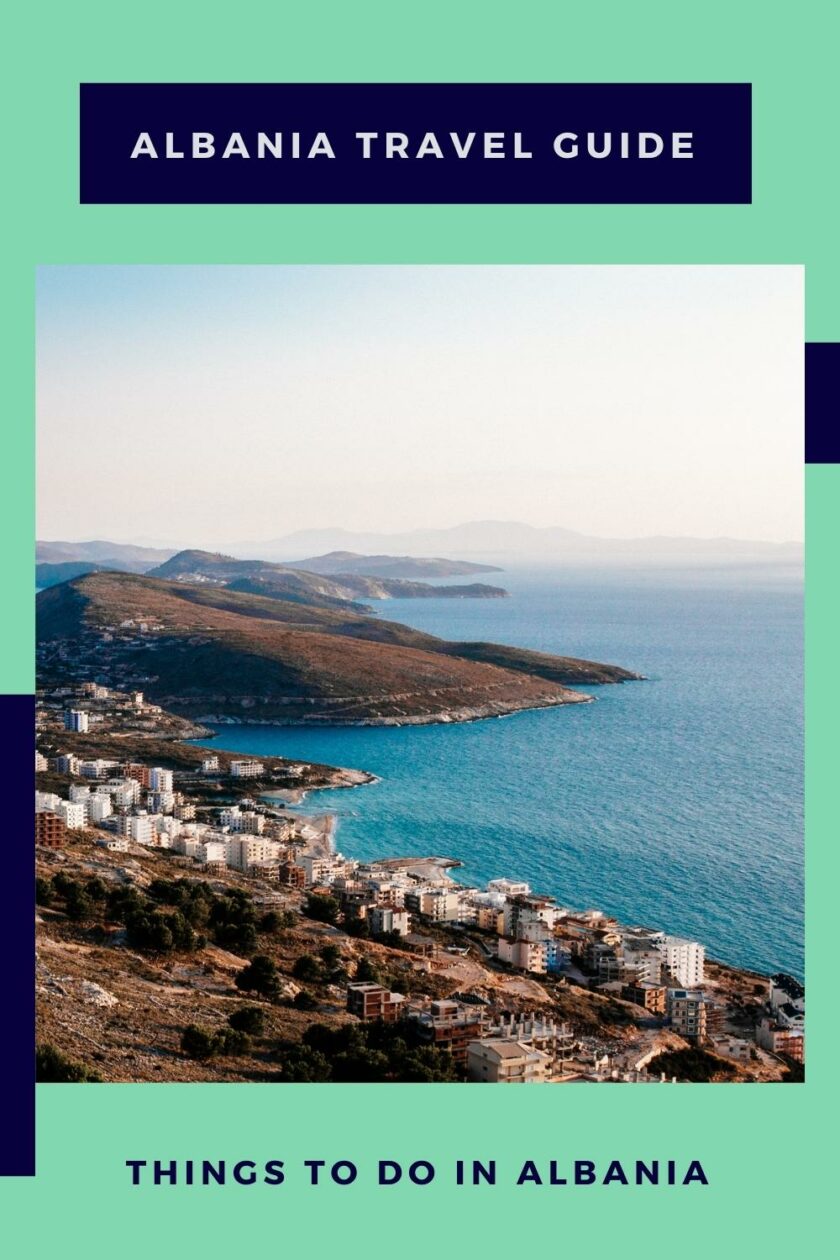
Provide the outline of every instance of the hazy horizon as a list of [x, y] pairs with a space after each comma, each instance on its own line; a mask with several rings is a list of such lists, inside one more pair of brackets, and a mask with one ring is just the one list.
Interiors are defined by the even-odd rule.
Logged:
[[799, 543], [803, 533], [803, 275], [801, 267], [358, 266], [172, 267], [51, 266], [38, 269], [38, 538], [52, 541], [101, 539], [144, 546], [230, 548], [268, 543], [302, 531], [396, 536], [493, 521], [567, 530], [598, 539], [690, 538]]

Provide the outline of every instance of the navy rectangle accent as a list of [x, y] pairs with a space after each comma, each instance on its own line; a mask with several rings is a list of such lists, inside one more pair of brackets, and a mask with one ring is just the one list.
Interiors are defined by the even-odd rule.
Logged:
[[805, 350], [805, 463], [840, 463], [840, 342], [806, 343]]
[[[751, 199], [751, 85], [744, 83], [684, 84], [87, 84], [80, 88], [80, 199], [82, 203], [327, 203], [428, 204], [461, 203], [749, 203]], [[356, 132], [407, 134], [413, 153], [426, 133], [435, 132], [447, 157], [386, 157], [374, 141], [371, 156], [365, 160]], [[319, 131], [327, 135], [336, 157], [299, 157], [283, 156], [253, 157], [258, 133], [299, 133], [306, 153]], [[667, 143], [660, 157], [617, 156], [619, 133], [657, 132]], [[167, 131], [181, 157], [131, 156], [139, 136], [148, 132], [158, 153], [163, 153]], [[583, 152], [587, 133], [613, 132], [614, 148], [609, 157], [595, 158]], [[558, 158], [552, 144], [561, 131], [580, 135], [581, 156]], [[216, 136], [215, 156], [193, 157], [190, 138], [195, 131]], [[482, 136], [489, 131], [506, 135], [505, 158], [484, 156]], [[671, 135], [692, 132], [693, 157], [673, 157]], [[467, 158], [456, 157], [449, 133], [477, 133]], [[232, 132], [240, 133], [251, 156], [220, 156]], [[514, 134], [519, 132], [530, 158], [512, 156]]]
[[33, 1176], [35, 1171], [35, 1097], [34, 826], [33, 817], [35, 700], [31, 695], [0, 695], [0, 729], [6, 734], [3, 741], [7, 781], [15, 787], [9, 794], [9, 816], [4, 827], [4, 903], [0, 923], [0, 955], [3, 959], [3, 1031], [0, 1040], [0, 1176]]

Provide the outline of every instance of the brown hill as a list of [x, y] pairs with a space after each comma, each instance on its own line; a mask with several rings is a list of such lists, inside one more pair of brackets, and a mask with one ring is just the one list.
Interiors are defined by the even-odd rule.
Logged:
[[223, 587], [203, 587], [120, 573], [95, 573], [42, 592], [37, 599], [39, 662], [43, 680], [55, 682], [74, 676], [100, 676], [116, 686], [140, 685], [155, 702], [185, 716], [290, 723], [357, 723], [394, 724], [468, 720], [530, 708], [580, 702], [590, 698], [564, 686], [564, 676], [576, 683], [618, 682], [635, 676], [621, 669], [486, 644], [452, 644], [400, 625], [346, 610], [339, 611], [235, 592]]

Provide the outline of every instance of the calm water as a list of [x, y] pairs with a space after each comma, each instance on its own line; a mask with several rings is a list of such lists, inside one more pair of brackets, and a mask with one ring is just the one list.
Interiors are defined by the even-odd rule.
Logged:
[[273, 754], [367, 769], [382, 781], [360, 789], [313, 793], [304, 808], [338, 813], [338, 848], [356, 859], [409, 854], [446, 854], [464, 861], [458, 877], [472, 884], [502, 875], [520, 877], [572, 907], [599, 907], [621, 918], [690, 935], [704, 942], [714, 957], [763, 970], [803, 971], [803, 831], [802, 596], [797, 581], [735, 583], [708, 574], [701, 587], [654, 575], [578, 575], [541, 572], [499, 576], [514, 597], [504, 601], [388, 601], [378, 606], [382, 615], [449, 638], [488, 639], [613, 662], [645, 674], [650, 681], [595, 689], [596, 703], [467, 724], [416, 728], [223, 728], [220, 745], [255, 754]]

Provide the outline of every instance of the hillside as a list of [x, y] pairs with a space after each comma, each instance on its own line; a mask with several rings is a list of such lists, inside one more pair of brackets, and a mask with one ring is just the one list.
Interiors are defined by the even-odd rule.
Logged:
[[340, 572], [330, 576], [321, 571], [309, 572], [299, 566], [287, 566], [259, 560], [243, 560], [226, 555], [198, 550], [187, 550], [178, 553], [151, 571], [150, 576], [200, 584], [211, 583], [247, 593], [301, 601], [317, 606], [329, 607], [362, 599], [413, 598], [499, 598], [507, 595], [503, 589], [478, 583], [462, 586], [435, 586], [399, 578]]
[[383, 578], [404, 578], [449, 577], [501, 571], [497, 566], [440, 558], [386, 555], [366, 555], [355, 552], [339, 550], [301, 560], [285, 562], [287, 567], [328, 575], [365, 575]]
[[[40, 675], [45, 682], [92, 675], [119, 687], [141, 686], [153, 701], [183, 716], [286, 723], [393, 724], [469, 720], [530, 708], [582, 702], [590, 697], [568, 689], [563, 680], [586, 684], [624, 681], [635, 676], [619, 668], [484, 644], [457, 645], [345, 608], [339, 611], [213, 587], [107, 572], [86, 575], [40, 593], [36, 600]], [[490, 659], [495, 651], [505, 656], [504, 667]]]

